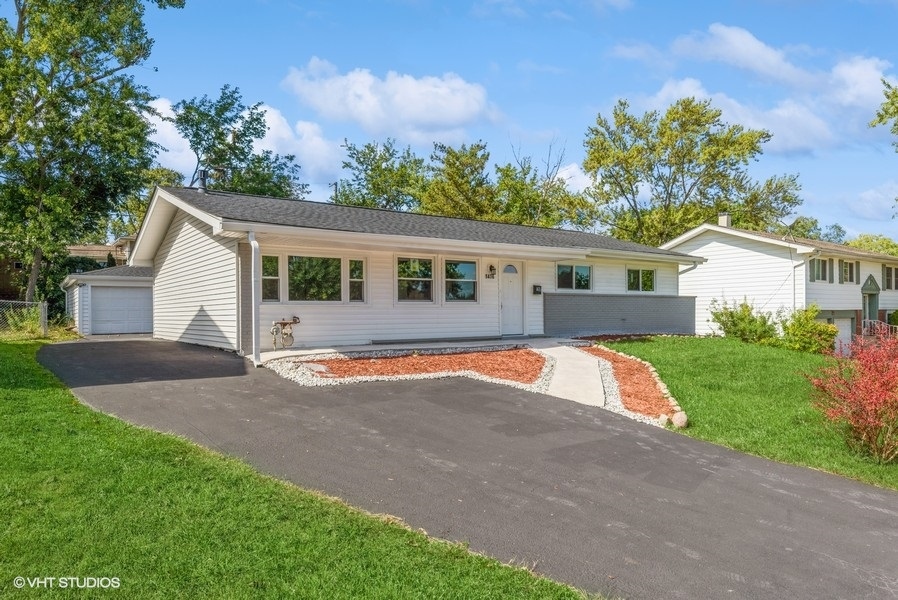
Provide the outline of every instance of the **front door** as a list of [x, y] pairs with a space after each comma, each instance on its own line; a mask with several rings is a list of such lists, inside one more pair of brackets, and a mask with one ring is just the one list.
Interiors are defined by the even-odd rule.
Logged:
[[521, 262], [500, 262], [500, 301], [501, 335], [523, 335], [523, 294], [522, 271], [523, 266]]

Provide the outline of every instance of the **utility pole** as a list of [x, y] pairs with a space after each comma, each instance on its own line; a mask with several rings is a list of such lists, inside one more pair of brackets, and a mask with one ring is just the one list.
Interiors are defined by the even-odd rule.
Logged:
[[331, 187], [333, 187], [334, 191], [333, 198], [333, 203], [337, 203], [338, 195], [338, 191], [339, 181], [336, 181], [328, 185]]

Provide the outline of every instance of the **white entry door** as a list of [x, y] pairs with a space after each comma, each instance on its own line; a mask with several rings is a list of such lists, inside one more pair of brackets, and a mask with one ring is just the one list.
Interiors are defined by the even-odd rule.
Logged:
[[523, 291], [522, 272], [523, 266], [521, 262], [510, 262], [506, 261], [500, 263], [500, 293], [501, 335], [520, 335], [524, 334], [523, 319]]

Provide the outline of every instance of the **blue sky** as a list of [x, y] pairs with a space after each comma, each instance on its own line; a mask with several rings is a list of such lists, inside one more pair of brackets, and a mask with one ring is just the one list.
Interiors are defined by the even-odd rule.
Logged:
[[[206, 94], [215, 98], [224, 83], [239, 87], [246, 101], [265, 103], [270, 130], [262, 146], [296, 156], [316, 200], [326, 199], [330, 183], [341, 177], [344, 138], [358, 145], [391, 137], [427, 158], [435, 141], [452, 144], [486, 141], [493, 164], [511, 161], [515, 150], [543, 161], [550, 148], [565, 151], [564, 174], [575, 189], [587, 183], [581, 169], [585, 133], [600, 112], [607, 116], [619, 97], [629, 100], [632, 111], [663, 110], [681, 96], [709, 97], [727, 122], [768, 130], [774, 135], [751, 170], [758, 180], [774, 174], [798, 173], [802, 189], [801, 214], [816, 217], [823, 226], [839, 222], [851, 237], [860, 233], [881, 233], [898, 239], [894, 200], [898, 193], [898, 159], [887, 127], [867, 127], [883, 98], [881, 78], [898, 82], [898, 45], [894, 44], [898, 2], [883, 0], [850, 1], [754, 0], [676, 2], [636, 0], [460, 0], [449, 2], [421, 0], [371, 1], [188, 0], [185, 10], [147, 10], [147, 26], [156, 43], [149, 62], [132, 73], [156, 95], [162, 111], [178, 100]], [[160, 123], [157, 139], [170, 150], [159, 157], [163, 165], [192, 172], [192, 156], [170, 126]]]

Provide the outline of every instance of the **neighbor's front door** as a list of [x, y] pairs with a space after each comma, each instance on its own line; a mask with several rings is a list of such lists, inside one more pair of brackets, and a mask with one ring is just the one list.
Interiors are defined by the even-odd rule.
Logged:
[[524, 331], [523, 324], [523, 299], [522, 262], [500, 262], [500, 297], [501, 331], [502, 335], [522, 335]]

